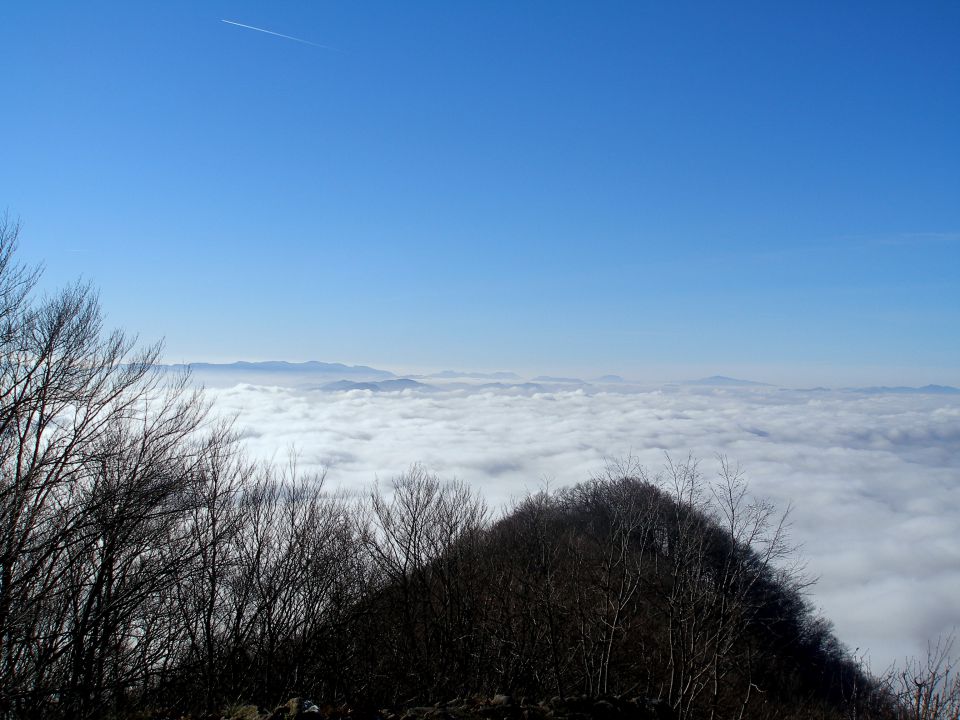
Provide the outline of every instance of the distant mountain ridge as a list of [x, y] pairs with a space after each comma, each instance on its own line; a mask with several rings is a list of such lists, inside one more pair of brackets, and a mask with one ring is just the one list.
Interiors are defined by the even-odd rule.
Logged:
[[907, 386], [876, 386], [829, 388], [821, 386], [806, 388], [796, 388], [788, 389], [792, 392], [820, 393], [827, 392], [852, 393], [870, 395], [902, 394], [919, 395], [960, 395], [960, 388], [945, 385], [929, 384], [921, 387]]
[[[231, 385], [240, 382], [256, 384], [284, 384], [334, 392], [358, 389], [385, 392], [412, 389], [424, 391], [459, 390], [511, 390], [529, 392], [541, 392], [578, 386], [589, 392], [591, 383], [575, 377], [540, 375], [526, 382], [519, 374], [507, 371], [490, 372], [445, 370], [425, 375], [398, 376], [393, 372], [369, 366], [317, 361], [293, 362], [278, 360], [265, 361], [238, 361], [230, 363], [201, 362], [160, 365], [158, 369], [175, 372], [190, 371], [201, 382], [209, 386]], [[838, 392], [871, 395], [895, 394], [936, 395], [960, 395], [960, 388], [948, 385], [929, 384], [924, 386], [892, 386], [780, 388], [795, 392]], [[664, 387], [685, 386], [689, 387], [768, 388], [777, 386], [752, 380], [713, 374], [703, 378], [666, 383]], [[634, 383], [618, 375], [608, 374], [591, 380], [602, 385], [626, 385]], [[437, 380], [438, 384], [426, 384], [423, 380]], [[476, 383], [471, 381], [493, 381]], [[288, 378], [287, 384], [281, 378]]]
[[363, 365], [348, 365], [341, 363], [329, 363], [317, 361], [309, 361], [297, 363], [285, 361], [262, 361], [256, 362], [239, 361], [231, 363], [209, 363], [201, 362], [163, 366], [171, 370], [181, 370], [188, 369], [193, 372], [228, 373], [287, 373], [333, 375], [342, 377], [347, 376], [388, 379], [396, 377], [392, 372]]
[[628, 381], [620, 375], [612, 374], [607, 374], [593, 379], [593, 382], [612, 384], [626, 384]]
[[719, 375], [715, 375], [709, 377], [693, 380], [684, 381], [680, 384], [687, 385], [724, 386], [738, 386], [745, 387], [749, 386], [758, 387], [773, 387], [769, 384], [750, 380], [740, 379]]
[[920, 387], [898, 386], [889, 387], [883, 386], [845, 388], [844, 391], [871, 394], [960, 394], [960, 388], [950, 386], [930, 384]]
[[356, 390], [368, 390], [374, 392], [396, 392], [406, 390], [432, 391], [438, 388], [407, 378], [398, 378], [375, 382], [358, 382], [347, 380], [340, 380], [323, 385], [320, 389], [329, 392], [342, 392]]
[[423, 377], [434, 379], [458, 379], [465, 378], [495, 380], [521, 380], [520, 376], [512, 372], [481, 372], [465, 371], [446, 370], [439, 372], [423, 376]]

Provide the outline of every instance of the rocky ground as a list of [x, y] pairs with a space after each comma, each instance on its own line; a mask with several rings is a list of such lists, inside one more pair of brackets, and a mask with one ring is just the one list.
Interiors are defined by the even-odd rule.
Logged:
[[666, 703], [641, 697], [627, 698], [610, 696], [596, 697], [583, 696], [555, 697], [545, 702], [496, 694], [493, 698], [460, 698], [430, 706], [419, 706], [403, 708], [365, 708], [348, 705], [317, 705], [305, 698], [295, 698], [269, 712], [251, 705], [239, 706], [227, 712], [221, 720], [349, 720], [672, 720], [674, 715]]

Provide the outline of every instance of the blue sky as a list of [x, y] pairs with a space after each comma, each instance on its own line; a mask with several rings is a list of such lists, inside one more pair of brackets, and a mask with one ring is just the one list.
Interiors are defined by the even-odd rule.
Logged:
[[[960, 383], [960, 4], [953, 2], [654, 3], [484, 2], [388, 3], [266, 2], [6, 3], [0, 15], [4, 110], [0, 115], [0, 206], [23, 221], [22, 258], [46, 263], [45, 283], [55, 287], [81, 275], [97, 284], [109, 320], [150, 340], [164, 337], [169, 360], [322, 359], [413, 369], [449, 367], [666, 378], [717, 372], [782, 383]], [[320, 48], [223, 23], [223, 18], [308, 40]]]

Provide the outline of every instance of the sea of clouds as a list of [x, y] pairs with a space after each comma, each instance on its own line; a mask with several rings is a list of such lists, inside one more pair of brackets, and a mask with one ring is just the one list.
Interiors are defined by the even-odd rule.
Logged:
[[839, 638], [880, 672], [906, 655], [925, 654], [927, 641], [960, 626], [960, 395], [880, 394], [748, 388], [669, 386], [640, 392], [600, 391], [578, 388], [531, 392], [496, 389], [384, 392], [361, 391], [331, 392], [291, 387], [242, 384], [208, 390], [219, 412], [235, 416], [248, 451], [254, 457], [286, 462], [289, 451], [296, 452], [301, 470], [326, 470], [329, 486], [362, 493], [377, 479], [385, 483], [417, 461], [444, 478], [460, 478], [480, 491], [494, 510], [529, 490], [576, 483], [602, 471], [607, 461], [632, 455], [653, 473], [664, 466], [665, 452], [682, 461], [690, 454], [701, 459], [704, 475], [717, 473], [719, 453], [742, 465], [754, 494], [773, 500], [781, 510], [791, 505], [792, 538], [801, 544], [810, 575], [820, 578], [810, 591], [813, 604], [834, 623]]

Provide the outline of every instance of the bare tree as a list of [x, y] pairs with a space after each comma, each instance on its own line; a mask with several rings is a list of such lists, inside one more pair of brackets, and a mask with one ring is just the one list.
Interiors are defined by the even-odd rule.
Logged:
[[896, 700], [898, 709], [897, 720], [958, 720], [960, 716], [960, 675], [957, 671], [958, 660], [953, 653], [955, 636], [951, 634], [929, 643], [926, 658], [912, 658], [907, 660], [902, 669], [892, 668], [884, 678], [886, 687]]
[[666, 471], [659, 481], [673, 500], [660, 516], [656, 594], [666, 635], [661, 646], [661, 658], [668, 670], [665, 686], [659, 691], [681, 717], [748, 716], [751, 699], [758, 687], [752, 673], [765, 644], [771, 643], [773, 636], [766, 632], [762, 644], [754, 641], [766, 616], [777, 622], [778, 604], [799, 594], [806, 584], [795, 546], [791, 545], [786, 532], [788, 512], [778, 513], [770, 502], [751, 498], [742, 471], [721, 456], [718, 479], [709, 483], [692, 458], [678, 464], [668, 457]]
[[0, 713], [25, 712], [51, 704], [80, 718], [121, 702], [132, 687], [147, 688], [178, 657], [183, 632], [175, 610], [175, 589], [196, 548], [185, 521], [203, 494], [196, 491], [205, 460], [233, 441], [221, 431], [203, 429], [208, 407], [185, 376], [173, 377], [156, 368], [160, 345], [135, 350], [135, 339], [119, 331], [105, 332], [97, 296], [88, 285], [75, 285], [41, 299], [32, 297], [38, 273], [18, 266], [14, 259], [17, 229], [6, 221], [0, 228], [0, 644]]
[[473, 579], [478, 568], [475, 559], [479, 535], [487, 523], [487, 507], [462, 483], [454, 481], [445, 483], [417, 464], [392, 482], [389, 497], [376, 488], [370, 497], [369, 520], [365, 525], [363, 535], [370, 560], [379, 573], [381, 586], [395, 613], [396, 624], [384, 637], [397, 657], [406, 657], [407, 677], [397, 685], [397, 691], [427, 693], [451, 686], [455, 677], [469, 675], [476, 623]]
[[[117, 423], [135, 417], [140, 402], [158, 388], [161, 379], [152, 369], [159, 352], [158, 345], [134, 353], [134, 341], [118, 331], [104, 335], [98, 300], [89, 286], [75, 285], [38, 302], [30, 298], [38, 273], [19, 267], [13, 259], [18, 227], [4, 223], [0, 237], [0, 438], [0, 692], [0, 706], [9, 708], [17, 696], [39, 691], [33, 669], [51, 649], [51, 627], [39, 628], [63, 608], [55, 599], [62, 594], [62, 565], [75, 559], [90, 522], [90, 513], [79, 510], [89, 486], [92, 448], [116, 431]], [[31, 638], [44, 650], [38, 656], [25, 638]]]
[[584, 690], [590, 694], [606, 694], [612, 691], [611, 670], [614, 666], [614, 651], [620, 641], [625, 640], [637, 615], [637, 598], [642, 589], [645, 566], [650, 560], [648, 554], [654, 508], [654, 493], [643, 469], [631, 457], [621, 461], [609, 462], [603, 474], [562, 494], [563, 499], [585, 514], [586, 527], [572, 536], [569, 551], [575, 566], [571, 573], [580, 631], [578, 645], [584, 676]]

